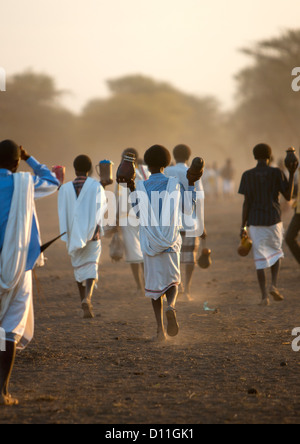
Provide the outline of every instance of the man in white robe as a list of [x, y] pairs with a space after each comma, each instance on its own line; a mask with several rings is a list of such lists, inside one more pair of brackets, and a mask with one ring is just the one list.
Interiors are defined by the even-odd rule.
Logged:
[[[17, 348], [25, 348], [32, 339], [34, 331], [34, 320], [32, 290], [32, 270], [41, 254], [41, 245], [38, 221], [35, 210], [34, 198], [39, 198], [53, 193], [58, 190], [59, 183], [46, 166], [40, 164], [23, 149], [12, 141], [7, 140], [0, 143], [0, 279], [0, 325], [1, 333], [5, 335], [5, 341], [1, 340], [2, 346], [0, 352], [0, 405], [15, 405], [19, 402], [9, 394], [9, 382], [14, 363]], [[28, 173], [16, 173], [21, 160], [24, 160], [34, 170], [35, 176]]]
[[95, 285], [98, 280], [98, 268], [101, 252], [101, 242], [100, 237], [103, 220], [107, 205], [104, 189], [100, 183], [88, 176], [92, 168], [92, 163], [88, 156], [82, 155], [76, 158], [74, 162], [74, 167], [76, 175], [76, 179], [72, 182], [67, 183], [60, 188], [58, 202], [58, 209], [61, 233], [67, 233], [62, 239], [67, 245], [68, 254], [70, 255], [75, 277], [79, 290], [84, 318], [93, 318], [92, 298]]
[[[131, 196], [133, 207], [138, 202], [135, 209], [140, 218], [140, 240], [144, 258], [145, 280], [145, 292], [147, 297], [151, 298], [157, 324], [157, 338], [160, 342], [166, 339], [163, 317], [163, 297], [166, 296], [168, 306], [166, 311], [167, 323], [167, 334], [172, 337], [177, 335], [179, 330], [175, 309], [179, 286], [181, 282], [180, 265], [180, 253], [182, 242], [180, 233], [181, 225], [181, 217], [182, 193], [180, 184], [176, 178], [167, 178], [164, 174], [164, 169], [170, 164], [171, 156], [167, 149], [156, 144], [145, 153], [145, 162], [151, 174], [147, 182], [139, 182], [136, 188], [133, 180], [128, 185], [132, 192], [136, 190]], [[186, 202], [186, 207], [190, 206], [189, 214], [193, 213], [195, 201], [195, 183], [200, 177], [189, 177], [189, 190], [192, 196], [190, 202]]]

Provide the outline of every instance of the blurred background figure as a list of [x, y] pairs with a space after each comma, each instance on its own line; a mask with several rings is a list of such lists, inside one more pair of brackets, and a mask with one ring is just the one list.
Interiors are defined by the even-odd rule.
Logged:
[[220, 197], [222, 190], [222, 184], [219, 170], [216, 162], [214, 162], [211, 166], [207, 165], [204, 171], [202, 182], [205, 189], [206, 198], [207, 197], [211, 197], [216, 198]]
[[233, 196], [235, 192], [235, 178], [236, 172], [233, 166], [233, 164], [232, 159], [228, 158], [225, 165], [222, 169], [220, 174], [223, 182], [223, 196], [226, 197], [233, 197]]
[[[143, 263], [144, 265], [143, 254], [140, 246], [139, 229], [139, 225], [136, 221], [136, 217], [131, 210], [132, 208], [129, 202], [129, 190], [127, 190], [127, 206], [126, 210], [120, 203], [121, 191], [121, 185], [117, 184], [115, 192], [119, 203], [117, 207], [117, 226], [122, 233], [126, 259], [126, 261], [130, 266], [136, 285], [136, 295], [144, 295], [144, 274]], [[122, 154], [122, 160], [125, 155], [132, 154], [135, 156], [136, 160], [135, 168], [136, 176], [135, 181], [136, 185], [139, 181], [143, 181], [148, 179], [150, 175], [148, 168], [145, 166], [143, 161], [139, 159], [139, 152], [134, 148], [126, 148]]]

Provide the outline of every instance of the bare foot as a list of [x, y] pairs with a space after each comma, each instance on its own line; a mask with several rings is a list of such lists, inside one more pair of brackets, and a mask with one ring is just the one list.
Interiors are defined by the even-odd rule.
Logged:
[[169, 307], [168, 308], [166, 311], [166, 315], [168, 323], [167, 330], [168, 335], [172, 337], [177, 336], [179, 331], [179, 326], [177, 322], [176, 315], [176, 311], [174, 308], [170, 307]]
[[265, 298], [260, 302], [259, 306], [263, 307], [270, 306], [270, 302], [269, 298]]
[[159, 343], [167, 341], [167, 337], [164, 331], [158, 331], [157, 334], [158, 335], [153, 338], [154, 343], [155, 342], [161, 342]]
[[11, 396], [10, 394], [6, 395], [0, 395], [0, 406], [17, 406], [19, 403], [19, 401]]
[[187, 300], [191, 302], [192, 301], [194, 301], [194, 299], [191, 295], [190, 292], [185, 292], [185, 296]]
[[83, 318], [86, 319], [93, 319], [94, 317], [93, 310], [92, 312], [92, 307], [87, 304], [88, 303], [84, 303], [83, 302], [82, 307], [84, 313]]
[[180, 295], [185, 293], [184, 287], [182, 283], [181, 283], [178, 288], [178, 294]]

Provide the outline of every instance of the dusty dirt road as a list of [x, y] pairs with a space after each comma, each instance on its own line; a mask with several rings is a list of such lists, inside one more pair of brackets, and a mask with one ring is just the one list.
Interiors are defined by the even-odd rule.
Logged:
[[[48, 262], [45, 268], [37, 270], [40, 292], [39, 296], [35, 285], [36, 334], [33, 342], [25, 351], [18, 354], [10, 391], [21, 400], [18, 407], [1, 409], [0, 424], [11, 423], [143, 424], [300, 423], [300, 354], [292, 350], [292, 330], [300, 325], [300, 313], [299, 268], [285, 246], [286, 255], [281, 272], [280, 287], [286, 298], [283, 303], [275, 303], [264, 309], [258, 306], [259, 294], [252, 257], [241, 259], [236, 252], [239, 240], [241, 202], [238, 198], [232, 202], [206, 202], [206, 223], [209, 234], [208, 246], [213, 250], [213, 266], [206, 272], [197, 267], [193, 283], [194, 303], [178, 299], [178, 318], [181, 329], [178, 337], [160, 345], [151, 341], [155, 333], [155, 323], [150, 301], [145, 298], [135, 296], [133, 279], [126, 263], [112, 264], [108, 256], [108, 239], [104, 240], [99, 285], [94, 297], [95, 320], [83, 320], [71, 266], [63, 243], [59, 242], [47, 252]], [[44, 242], [58, 234], [55, 197], [39, 202], [38, 208]], [[218, 314], [203, 311], [204, 301], [211, 308], [219, 308]], [[285, 226], [292, 215], [289, 211], [285, 216]]]

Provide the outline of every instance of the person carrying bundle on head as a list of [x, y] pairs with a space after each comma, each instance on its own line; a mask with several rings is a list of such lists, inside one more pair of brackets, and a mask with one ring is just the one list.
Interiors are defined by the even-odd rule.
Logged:
[[60, 188], [58, 198], [58, 212], [61, 232], [67, 234], [61, 238], [66, 243], [68, 254], [70, 255], [76, 281], [78, 286], [84, 318], [94, 318], [93, 312], [92, 298], [95, 285], [98, 280], [98, 266], [101, 253], [101, 242], [100, 237], [104, 216], [107, 209], [107, 202], [103, 186], [97, 181], [88, 176], [92, 169], [92, 163], [90, 158], [85, 155], [80, 155], [74, 161], [74, 166], [76, 177], [74, 181], [67, 183]]
[[[59, 182], [46, 166], [42, 165], [24, 149], [11, 140], [5, 140], [0, 143], [0, 276], [0, 331], [5, 333], [4, 342], [0, 340], [0, 344], [5, 344], [5, 350], [0, 349], [0, 405], [15, 405], [19, 402], [9, 394], [9, 383], [17, 349], [23, 349], [31, 342], [34, 332], [34, 319], [32, 285], [32, 271], [41, 255], [41, 244], [39, 227], [34, 200], [52, 194], [58, 190]], [[17, 173], [21, 159], [34, 171], [34, 177], [29, 173]]]

